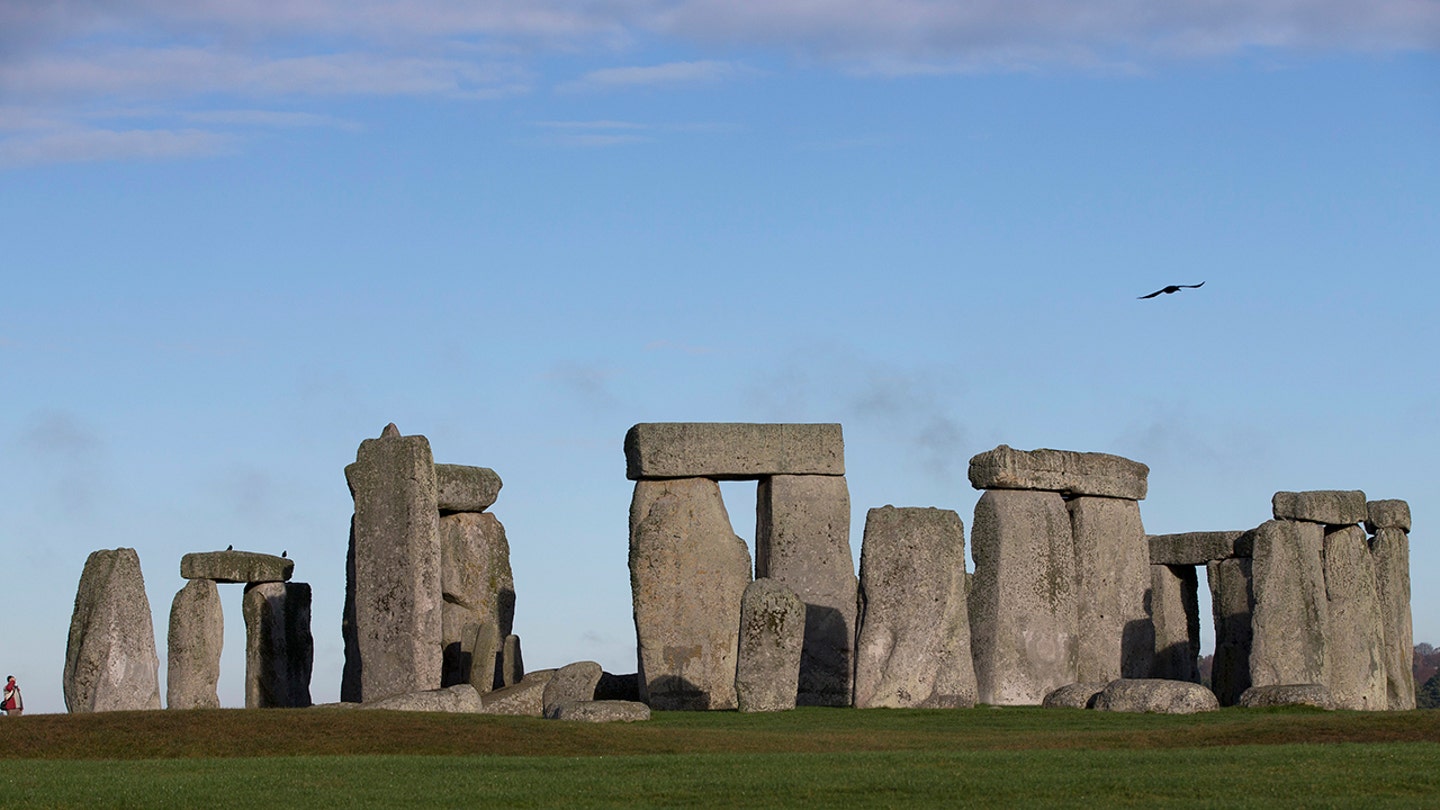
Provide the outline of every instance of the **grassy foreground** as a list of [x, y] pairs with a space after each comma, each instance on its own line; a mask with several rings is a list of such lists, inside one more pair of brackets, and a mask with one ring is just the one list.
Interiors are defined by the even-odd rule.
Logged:
[[1378, 713], [1229, 710], [1188, 717], [1114, 714], [1066, 710], [980, 708], [966, 711], [802, 710], [779, 714], [659, 713], [648, 723], [629, 725], [574, 724], [519, 718], [335, 710], [277, 711], [226, 710], [0, 718], [0, 807], [145, 807], [220, 806], [391, 807], [402, 806], [607, 807], [981, 806], [1190, 804], [1214, 807], [1277, 806], [1420, 806], [1440, 801], [1440, 712]]

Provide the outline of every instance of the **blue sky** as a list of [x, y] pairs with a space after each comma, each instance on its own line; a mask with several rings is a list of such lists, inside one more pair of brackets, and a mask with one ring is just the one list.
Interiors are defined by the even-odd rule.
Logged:
[[[1152, 466], [1143, 519], [1152, 533], [1252, 527], [1266, 519], [1274, 490], [1340, 487], [1409, 500], [1416, 520], [1412, 564], [1416, 640], [1440, 641], [1440, 549], [1430, 538], [1440, 510], [1440, 376], [1435, 373], [1440, 212], [1440, 3], [1429, 0], [1223, 4], [846, 2], [294, 2], [147, 2], [0, 3], [0, 542], [6, 557], [0, 668], [18, 675], [32, 711], [63, 711], [59, 680], [76, 581], [89, 551], [131, 545], [142, 557], [161, 656], [182, 553], [228, 546], [289, 554], [315, 590], [316, 700], [338, 696], [348, 496], [342, 469], [387, 422], [429, 437], [438, 461], [494, 467], [506, 482], [494, 510], [508, 528], [518, 594], [516, 624], [531, 668], [594, 658], [616, 673], [635, 670], [626, 555], [625, 429], [640, 421], [838, 421], [844, 425], [857, 557], [866, 510], [886, 504], [951, 507], [969, 524], [977, 495], [964, 476], [969, 457], [1000, 444], [1120, 453]], [[222, 702], [244, 703], [239, 586], [221, 591], [228, 617]], [[724, 486], [736, 532], [753, 538], [753, 484]], [[1164, 284], [1202, 282], [1204, 289], [1137, 302]]]

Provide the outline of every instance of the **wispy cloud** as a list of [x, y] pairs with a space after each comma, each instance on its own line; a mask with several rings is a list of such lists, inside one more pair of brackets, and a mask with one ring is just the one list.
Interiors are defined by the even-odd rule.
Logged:
[[715, 83], [738, 78], [761, 75], [761, 71], [736, 62], [705, 60], [704, 61], [672, 62], [657, 65], [605, 68], [592, 71], [575, 80], [557, 86], [557, 92], [578, 92], [643, 87], [690, 85], [704, 83]]
[[51, 132], [37, 135], [12, 137], [0, 140], [0, 166], [9, 168], [58, 163], [85, 162], [127, 159], [162, 159], [203, 157], [227, 153], [235, 147], [235, 138], [224, 134], [200, 130], [126, 130], [91, 129]]

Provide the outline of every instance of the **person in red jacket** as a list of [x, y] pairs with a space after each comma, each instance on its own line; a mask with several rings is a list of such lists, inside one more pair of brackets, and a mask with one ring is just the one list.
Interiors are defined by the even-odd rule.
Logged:
[[20, 716], [23, 712], [23, 699], [19, 688], [14, 676], [10, 674], [5, 685], [3, 695], [3, 701], [0, 701], [0, 709], [4, 710], [7, 716]]

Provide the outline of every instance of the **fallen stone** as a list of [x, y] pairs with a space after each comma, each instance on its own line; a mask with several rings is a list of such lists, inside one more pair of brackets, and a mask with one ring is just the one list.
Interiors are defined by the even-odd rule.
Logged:
[[751, 480], [772, 475], [844, 475], [843, 433], [839, 424], [672, 423], [640, 423], [629, 429], [624, 442], [628, 478], [632, 480], [702, 477], [719, 480]]
[[1297, 492], [1281, 491], [1274, 494], [1272, 500], [1272, 510], [1274, 518], [1304, 521], [1332, 525], [1358, 524], [1367, 519], [1366, 497], [1363, 491], [1338, 491], [1318, 490]]
[[458, 684], [454, 686], [433, 690], [425, 690], [395, 695], [376, 701], [361, 704], [360, 708], [370, 710], [458, 713], [484, 713], [481, 696], [470, 684]]
[[570, 701], [558, 703], [546, 712], [547, 719], [596, 723], [615, 722], [633, 722], [649, 720], [651, 715], [650, 708], [643, 703], [617, 700], [595, 700], [593, 701]]
[[1211, 561], [1252, 556], [1253, 533], [1248, 531], [1224, 531], [1220, 532], [1196, 532], [1147, 536], [1150, 564], [1183, 565], [1204, 565]]
[[1207, 565], [1207, 578], [1210, 590], [1216, 643], [1212, 662], [1211, 687], [1221, 706], [1234, 706], [1250, 685], [1250, 655], [1253, 642], [1252, 626], [1254, 602], [1252, 590], [1252, 560], [1248, 558], [1233, 558], [1213, 561]]
[[1413, 644], [1409, 542], [1406, 532], [1399, 528], [1378, 528], [1369, 542], [1374, 561], [1383, 634], [1388, 706], [1390, 710], [1407, 710], [1416, 708], [1416, 693], [1412, 666]]
[[1242, 694], [1237, 705], [1244, 708], [1260, 708], [1290, 706], [1309, 706], [1329, 710], [1335, 708], [1328, 688], [1322, 684], [1277, 684], [1251, 687]]
[[793, 590], [806, 605], [803, 652], [800, 664], [797, 703], [801, 705], [849, 706], [853, 689], [857, 580], [850, 544], [850, 501], [844, 476], [778, 475], [763, 479], [757, 487], [756, 576], [771, 579]]
[[288, 582], [293, 573], [294, 561], [283, 557], [262, 553], [230, 550], [222, 551], [189, 553], [182, 556], [180, 568], [182, 578], [193, 580], [204, 579], [222, 583]]
[[854, 704], [857, 708], [961, 708], [975, 705], [977, 690], [971, 650], [963, 521], [955, 511], [932, 508], [899, 508], [887, 506], [868, 511], [861, 552], [860, 609]]
[[311, 631], [311, 588], [307, 583], [270, 583], [247, 585], [242, 600], [242, 611], [247, 630], [246, 655], [246, 708], [303, 708], [311, 705], [310, 684], [313, 667], [313, 639]]
[[1198, 664], [1200, 644], [1200, 626], [1198, 602], [1198, 579], [1196, 566], [1184, 565], [1152, 565], [1149, 609], [1155, 636], [1155, 656], [1151, 674], [1153, 678], [1199, 683], [1200, 679]]
[[138, 556], [133, 548], [93, 551], [86, 560], [77, 590], [68, 639], [62, 685], [66, 707], [70, 713], [161, 709], [158, 679], [158, 658], [151, 614]]
[[517, 716], [543, 717], [544, 707], [543, 699], [546, 686], [557, 670], [553, 669], [544, 669], [527, 673], [519, 683], [492, 691], [481, 696], [484, 713]]
[[1254, 596], [1253, 639], [1250, 660], [1252, 686], [1301, 683], [1329, 683], [1328, 665], [1325, 641], [1329, 631], [1328, 608], [1323, 567], [1324, 526], [1319, 523], [1271, 519], [1256, 529], [1252, 574], [1252, 591]]
[[1077, 611], [1075, 588], [1075, 557], [1070, 518], [1061, 495], [1054, 492], [987, 490], [976, 503], [972, 539], [975, 570], [969, 606], [978, 702], [996, 705], [1039, 705], [1050, 691], [1076, 681]]
[[1359, 526], [1349, 525], [1326, 533], [1324, 537], [1324, 573], [1329, 621], [1326, 645], [1330, 693], [1336, 708], [1375, 711], [1388, 709], [1384, 632], [1377, 589], [1375, 565], [1365, 533]]
[[623, 674], [619, 675], [605, 672], [596, 687], [595, 692], [595, 700], [613, 700], [635, 702], [639, 702], [639, 678], [638, 673]]
[[1094, 708], [1095, 699], [1107, 687], [1108, 683], [1072, 683], [1058, 688], [1047, 694], [1042, 703], [1043, 708], [1064, 708], [1087, 709]]
[[446, 464], [435, 464], [437, 491], [437, 506], [441, 513], [483, 512], [494, 504], [502, 487], [501, 478], [492, 468]]
[[191, 579], [178, 591], [172, 603], [169, 619], [168, 638], [166, 706], [171, 709], [216, 708], [220, 706], [217, 689], [224, 633], [223, 613], [216, 583], [207, 579]]
[[1104, 711], [1143, 713], [1189, 714], [1219, 709], [1219, 705], [1214, 694], [1202, 685], [1190, 682], [1158, 679], [1113, 680], [1094, 699], [1094, 709]]
[[1079, 682], [1107, 682], [1120, 678], [1145, 678], [1151, 675], [1155, 650], [1155, 629], [1145, 605], [1145, 592], [1151, 585], [1150, 557], [1137, 501], [1081, 495], [1068, 501], [1076, 557], [1077, 651], [1077, 675]]
[[1407, 501], [1396, 499], [1368, 501], [1366, 505], [1366, 517], [1364, 523], [1366, 531], [1372, 534], [1376, 533], [1378, 529], [1398, 529], [1408, 533], [1412, 526], [1410, 509]]
[[1051, 491], [1071, 495], [1091, 495], [1143, 501], [1147, 492], [1148, 466], [1119, 456], [1101, 453], [1064, 451], [1048, 449], [1022, 451], [1001, 445], [994, 449], [971, 457], [968, 478], [975, 489], [1007, 489]]
[[737, 707], [742, 712], [786, 711], [795, 707], [801, 668], [801, 655], [806, 626], [806, 606], [792, 590], [771, 579], [759, 578], [749, 584], [742, 595], [736, 678]]
[[557, 670], [544, 687], [542, 698], [542, 708], [546, 717], [550, 716], [551, 709], [557, 704], [573, 701], [592, 701], [603, 671], [601, 665], [592, 661], [584, 661], [569, 664]]
[[[446, 515], [438, 520], [441, 557], [441, 587], [446, 609], [457, 608], [446, 615], [450, 622], [448, 629], [442, 627], [442, 647], [447, 652], [441, 685], [469, 682], [484, 692], [503, 684], [497, 676], [504, 640], [512, 631], [516, 598], [508, 542], [503, 524], [492, 514], [466, 512]], [[458, 616], [451, 616], [459, 610], [468, 611], [470, 624], [460, 622]]]

